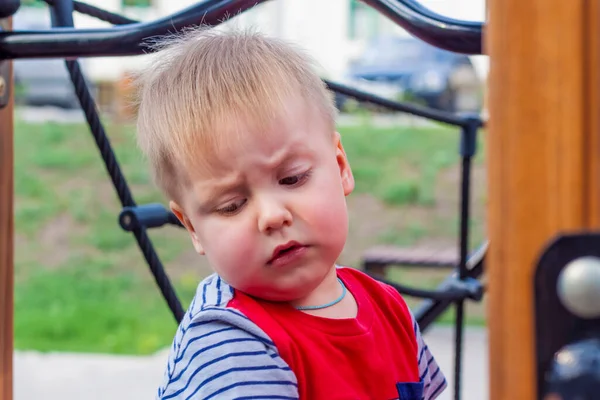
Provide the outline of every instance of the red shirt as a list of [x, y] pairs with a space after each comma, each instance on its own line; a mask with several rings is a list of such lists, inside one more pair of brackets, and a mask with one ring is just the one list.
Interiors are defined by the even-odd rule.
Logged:
[[300, 399], [317, 400], [355, 399], [384, 400], [400, 398], [398, 384], [413, 382], [419, 383], [418, 348], [410, 312], [406, 304], [397, 291], [352, 268], [338, 268], [338, 276], [353, 295], [358, 305], [358, 313], [355, 319], [328, 319], [307, 314], [287, 305], [259, 301], [237, 291], [228, 305], [241, 311], [257, 325], [273, 340], [281, 356], [285, 360], [297, 377]]

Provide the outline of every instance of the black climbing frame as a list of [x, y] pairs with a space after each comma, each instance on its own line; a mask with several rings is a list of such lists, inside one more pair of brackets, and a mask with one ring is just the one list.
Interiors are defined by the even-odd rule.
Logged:
[[[251, 8], [265, 0], [204, 0], [175, 14], [150, 22], [139, 22], [78, 1], [68, 0], [44, 0], [48, 5], [52, 17], [53, 29], [41, 31], [0, 31], [0, 60], [27, 58], [64, 58], [76, 93], [99, 151], [122, 206], [118, 221], [123, 230], [133, 233], [152, 274], [176, 321], [182, 321], [184, 310], [147, 233], [147, 229], [160, 227], [168, 224], [181, 226], [176, 217], [161, 204], [136, 204], [107, 136], [77, 60], [72, 58], [136, 55], [152, 51], [145, 40], [174, 32], [194, 24], [218, 25], [226, 15], [236, 15]], [[460, 193], [459, 261], [454, 271], [435, 291], [408, 287], [392, 282], [387, 282], [403, 294], [425, 299], [414, 313], [423, 332], [445, 311], [454, 304], [456, 308], [455, 339], [455, 374], [454, 389], [455, 399], [460, 399], [461, 385], [462, 347], [464, 319], [464, 302], [468, 299], [479, 302], [483, 295], [483, 288], [478, 278], [482, 276], [487, 242], [470, 254], [468, 248], [469, 230], [471, 161], [476, 152], [477, 131], [485, 125], [479, 115], [459, 115], [383, 98], [338, 83], [324, 80], [329, 89], [363, 103], [369, 103], [395, 111], [410, 114], [457, 127], [460, 131], [461, 178]], [[436, 47], [455, 52], [474, 55], [482, 52], [482, 24], [448, 18], [432, 12], [413, 0], [362, 0], [367, 4], [380, 12], [415, 36]], [[73, 11], [93, 16], [115, 26], [102, 29], [75, 29], [73, 22]], [[0, 1], [0, 17], [12, 15], [18, 7], [18, 1]]]

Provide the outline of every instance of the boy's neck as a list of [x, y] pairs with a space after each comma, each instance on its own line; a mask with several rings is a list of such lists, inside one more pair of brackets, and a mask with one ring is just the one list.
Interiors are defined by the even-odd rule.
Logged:
[[[326, 304], [336, 300], [343, 294], [343, 288], [337, 278], [337, 268], [334, 266], [320, 284], [306, 297], [290, 303], [293, 307], [304, 306], [316, 306]], [[325, 318], [340, 319], [355, 318], [357, 314], [357, 304], [351, 292], [346, 288], [345, 294], [341, 301], [331, 306], [325, 308], [301, 311], [309, 314]]]

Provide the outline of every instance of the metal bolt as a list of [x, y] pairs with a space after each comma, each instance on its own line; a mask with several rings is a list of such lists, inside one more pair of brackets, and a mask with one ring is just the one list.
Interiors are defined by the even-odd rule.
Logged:
[[600, 258], [588, 256], [573, 260], [567, 264], [561, 272], [558, 279], [557, 286], [557, 290], [559, 298], [564, 306], [572, 313], [581, 318], [590, 319], [600, 317]]

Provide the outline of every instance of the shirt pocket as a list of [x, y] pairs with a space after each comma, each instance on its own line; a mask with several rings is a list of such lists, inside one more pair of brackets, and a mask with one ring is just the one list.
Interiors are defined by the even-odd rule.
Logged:
[[399, 400], [422, 400], [423, 396], [424, 386], [423, 382], [402, 382], [395, 384], [398, 392]]

